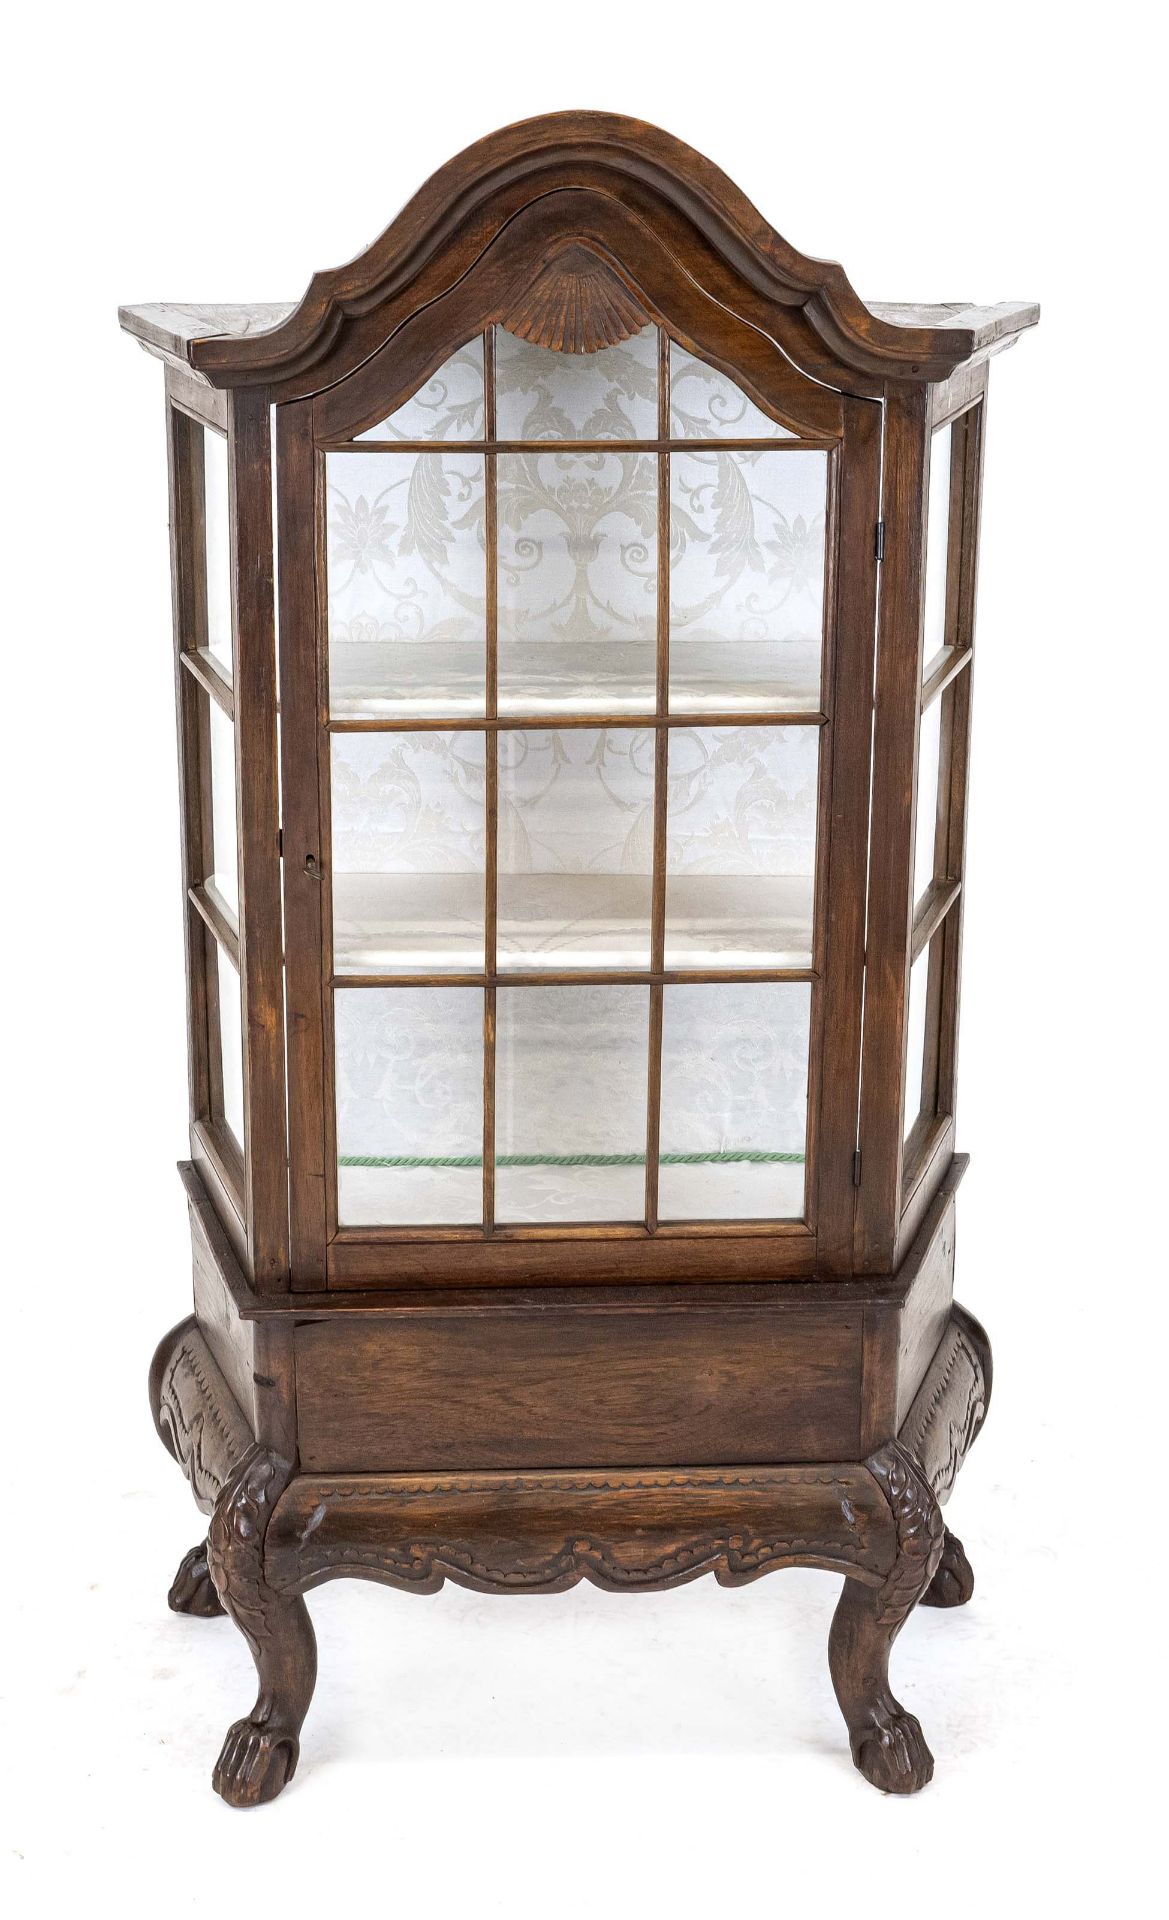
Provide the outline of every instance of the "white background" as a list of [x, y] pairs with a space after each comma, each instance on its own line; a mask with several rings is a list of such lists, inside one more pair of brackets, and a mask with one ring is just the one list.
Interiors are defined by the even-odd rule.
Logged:
[[[1161, 1839], [1152, 1795], [1163, 1749], [1164, 1533], [1155, 1422], [1165, 1369], [1163, 949], [1165, 285], [1163, 204], [1152, 195], [1163, 117], [1143, 9], [1015, 7], [986, 16], [906, 4], [528, 7], [365, 6], [25, 8], [6, 25], [4, 539], [6, 904], [5, 1513], [2, 1859], [21, 1916], [107, 1899], [121, 1916], [210, 1909], [319, 1911], [326, 1892], [369, 1911], [512, 1913], [975, 1911], [1127, 1909]], [[981, 582], [959, 1138], [975, 1157], [960, 1203], [958, 1291], [992, 1330], [997, 1403], [947, 1515], [969, 1548], [979, 1587], [967, 1610], [916, 1614], [896, 1648], [895, 1686], [923, 1721], [938, 1772], [917, 1800], [884, 1800], [852, 1771], [824, 1660], [836, 1581], [801, 1571], [726, 1594], [708, 1580], [663, 1597], [491, 1601], [450, 1588], [428, 1602], [346, 1582], [312, 1596], [322, 1667], [295, 1787], [263, 1813], [232, 1813], [209, 1790], [225, 1725], [252, 1702], [252, 1664], [233, 1627], [169, 1615], [164, 1593], [200, 1518], [149, 1425], [144, 1374], [156, 1338], [187, 1309], [190, 1249], [174, 1163], [185, 1151], [186, 1088], [161, 369], [116, 327], [119, 301], [283, 298], [368, 244], [428, 172], [491, 127], [559, 106], [606, 107], [654, 120], [712, 156], [798, 248], [842, 260], [860, 293], [883, 299], [1041, 299], [1044, 322], [993, 367]]]

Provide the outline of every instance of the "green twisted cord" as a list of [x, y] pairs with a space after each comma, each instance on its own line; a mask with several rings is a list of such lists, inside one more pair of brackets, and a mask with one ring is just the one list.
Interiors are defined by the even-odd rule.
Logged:
[[[603, 1154], [582, 1153], [573, 1155], [539, 1154], [526, 1155], [508, 1154], [496, 1156], [496, 1167], [588, 1167], [641, 1166], [645, 1164], [645, 1153]], [[661, 1153], [658, 1164], [666, 1166], [721, 1164], [804, 1164], [804, 1153], [741, 1149], [710, 1152]], [[446, 1156], [376, 1156], [339, 1155], [338, 1162], [341, 1167], [405, 1170], [416, 1169], [476, 1169], [482, 1166], [482, 1155]]]

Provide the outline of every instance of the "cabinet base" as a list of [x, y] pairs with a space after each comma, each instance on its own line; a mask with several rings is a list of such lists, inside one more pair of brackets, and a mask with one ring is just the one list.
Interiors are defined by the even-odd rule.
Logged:
[[177, 1611], [213, 1614], [212, 1589], [249, 1644], [260, 1680], [256, 1706], [230, 1729], [212, 1777], [215, 1789], [233, 1806], [248, 1807], [274, 1798], [293, 1777], [316, 1672], [315, 1642], [303, 1594], [326, 1580], [349, 1574], [424, 1594], [436, 1592], [448, 1578], [483, 1593], [560, 1592], [583, 1579], [616, 1591], [658, 1591], [712, 1572], [721, 1586], [738, 1586], [784, 1566], [812, 1566], [845, 1576], [830, 1635], [829, 1664], [856, 1766], [884, 1792], [914, 1793], [928, 1782], [934, 1765], [920, 1727], [889, 1690], [888, 1665], [892, 1644], [915, 1604], [960, 1605], [974, 1584], [961, 1546], [943, 1527], [940, 1508], [985, 1417], [991, 1382], [990, 1345], [977, 1321], [955, 1304], [897, 1434], [856, 1462], [718, 1467], [426, 1473], [304, 1473], [242, 1411], [195, 1316], [165, 1336], [151, 1371], [151, 1404], [158, 1431], [211, 1517], [207, 1546], [188, 1553], [170, 1594]]

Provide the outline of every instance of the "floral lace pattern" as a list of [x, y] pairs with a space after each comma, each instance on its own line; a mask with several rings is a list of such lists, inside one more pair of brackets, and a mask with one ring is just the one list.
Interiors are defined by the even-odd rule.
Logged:
[[356, 437], [360, 440], [398, 439], [404, 441], [434, 440], [438, 441], [483, 439], [485, 431], [485, 387], [482, 337], [476, 337], [444, 362], [421, 388], [386, 418]]
[[671, 341], [670, 354], [670, 434], [675, 439], [769, 439], [793, 437], [788, 430], [762, 411], [732, 379]]
[[670, 614], [672, 638], [688, 641], [762, 641], [781, 646], [787, 641], [819, 643], [822, 628], [827, 455], [820, 452], [700, 452], [675, 453], [671, 462], [671, 535]]

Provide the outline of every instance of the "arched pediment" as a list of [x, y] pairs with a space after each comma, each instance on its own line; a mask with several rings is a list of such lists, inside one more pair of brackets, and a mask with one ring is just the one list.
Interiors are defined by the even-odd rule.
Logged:
[[[373, 245], [346, 266], [315, 274], [302, 300], [273, 326], [240, 332], [182, 330], [179, 337], [189, 363], [215, 386], [266, 385], [282, 400], [318, 391], [355, 370], [415, 313], [450, 290], [521, 213], [568, 189], [604, 198], [645, 223], [707, 296], [771, 335], [812, 377], [864, 392], [883, 379], [939, 380], [988, 344], [1032, 322], [1035, 309], [972, 310], [950, 309], [905, 309], [912, 323], [897, 323], [861, 302], [840, 266], [803, 255], [785, 241], [720, 170], [684, 143], [637, 120], [603, 113], [567, 112], [518, 123], [472, 145], [432, 176]], [[563, 349], [582, 351], [633, 321], [627, 296], [583, 260], [554, 286], [554, 273], [529, 285], [516, 330], [529, 339], [559, 333]], [[560, 227], [559, 243], [574, 246], [572, 228]], [[938, 325], [921, 324], [927, 314], [940, 316]]]

